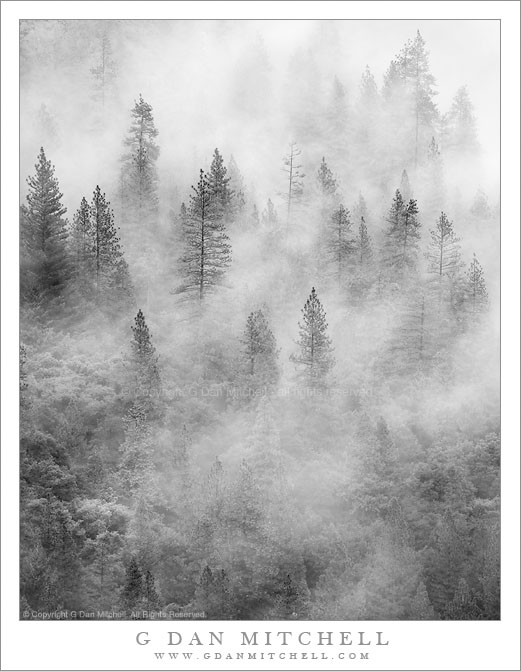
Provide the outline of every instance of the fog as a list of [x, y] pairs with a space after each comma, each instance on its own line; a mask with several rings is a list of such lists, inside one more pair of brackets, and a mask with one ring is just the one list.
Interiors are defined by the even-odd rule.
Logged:
[[[497, 619], [499, 610], [498, 527], [499, 485], [499, 23], [487, 21], [83, 21], [22, 21], [20, 95], [22, 427], [22, 603], [35, 608], [112, 608], [122, 620], [170, 607], [176, 612], [203, 612], [212, 619]], [[77, 212], [83, 197], [90, 204], [97, 184], [110, 202], [122, 247], [101, 255], [77, 241], [92, 232], [93, 219], [81, 230]], [[41, 223], [26, 177], [33, 175], [41, 146], [54, 168], [66, 213]], [[56, 249], [34, 243], [53, 226], [61, 226], [63, 269], [58, 266]], [[128, 130], [148, 104], [151, 133]], [[197, 251], [197, 226], [209, 226], [210, 252]], [[441, 258], [434, 242], [444, 211], [454, 228], [443, 229]], [[208, 175], [208, 204], [198, 184], [200, 169]], [[114, 274], [100, 285], [100, 258]], [[297, 148], [289, 183], [286, 159]], [[268, 198], [278, 217], [268, 217]]]

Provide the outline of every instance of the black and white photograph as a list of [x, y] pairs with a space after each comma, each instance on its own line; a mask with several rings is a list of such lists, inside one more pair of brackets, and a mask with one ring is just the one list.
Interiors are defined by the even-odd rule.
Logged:
[[253, 623], [258, 632], [312, 623], [342, 625], [358, 645], [384, 645], [385, 622], [501, 621], [505, 588], [501, 572], [502, 525], [500, 363], [501, 233], [520, 222], [501, 220], [500, 125], [500, 20], [371, 19], [370, 3], [365, 3], [366, 19], [217, 19], [195, 18], [24, 18], [19, 21], [19, 606], [18, 621], [73, 628], [85, 621], [134, 623], [139, 652], [152, 621], [165, 623], [170, 647], [192, 638], [202, 621]]

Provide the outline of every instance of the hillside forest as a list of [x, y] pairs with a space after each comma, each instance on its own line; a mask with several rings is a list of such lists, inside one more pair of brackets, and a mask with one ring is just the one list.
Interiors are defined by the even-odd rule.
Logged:
[[443, 106], [428, 54], [444, 45], [428, 43], [410, 21], [410, 37], [386, 55], [385, 76], [374, 77], [370, 65], [355, 74], [338, 54], [350, 51], [336, 22], [320, 22], [277, 63], [260, 32], [241, 42], [241, 22], [22, 21], [21, 26], [21, 174], [20, 248], [20, 609], [29, 612], [93, 611], [98, 619], [145, 619], [155, 614], [224, 620], [499, 620], [500, 458], [499, 387], [499, 193], [484, 171], [485, 158], [471, 94], [464, 81]]

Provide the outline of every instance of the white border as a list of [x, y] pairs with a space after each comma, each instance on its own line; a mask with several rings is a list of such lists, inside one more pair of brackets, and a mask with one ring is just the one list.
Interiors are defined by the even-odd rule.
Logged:
[[[238, 632], [245, 630], [328, 631], [383, 631], [391, 643], [388, 648], [370, 649], [372, 660], [361, 662], [281, 662], [200, 662], [183, 668], [204, 669], [266, 668], [315, 669], [519, 669], [519, 288], [519, 80], [519, 3], [513, 2], [145, 2], [5, 2], [1, 4], [2, 103], [2, 418], [2, 669], [119, 669], [180, 668], [179, 662], [153, 662], [150, 647], [136, 646], [135, 633], [146, 629], [158, 643], [164, 631], [225, 631], [230, 642], [238, 640]], [[18, 468], [17, 449], [18, 415], [17, 403], [18, 243], [18, 77], [18, 19], [27, 18], [201, 18], [280, 18], [502, 19], [502, 496], [502, 622], [364, 623], [313, 622], [257, 623], [123, 623], [119, 622], [59, 623], [18, 622]]]

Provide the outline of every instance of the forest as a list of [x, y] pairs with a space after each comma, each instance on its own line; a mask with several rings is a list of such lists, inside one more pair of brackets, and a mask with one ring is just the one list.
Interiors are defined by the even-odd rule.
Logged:
[[[155, 613], [220, 620], [497, 620], [500, 616], [499, 214], [499, 193], [486, 168], [479, 123], [468, 87], [463, 81], [448, 105], [440, 105], [428, 54], [435, 49], [409, 21], [409, 38], [388, 54], [381, 82], [368, 66], [352, 80], [337, 51], [344, 27], [320, 21], [305, 44], [295, 44], [284, 63], [274, 63], [261, 35], [241, 43], [236, 22], [21, 21], [21, 168], [20, 239], [20, 610], [33, 612], [80, 611], [110, 612], [110, 619], [147, 619]], [[169, 107], [164, 63], [171, 57], [178, 84]]]

